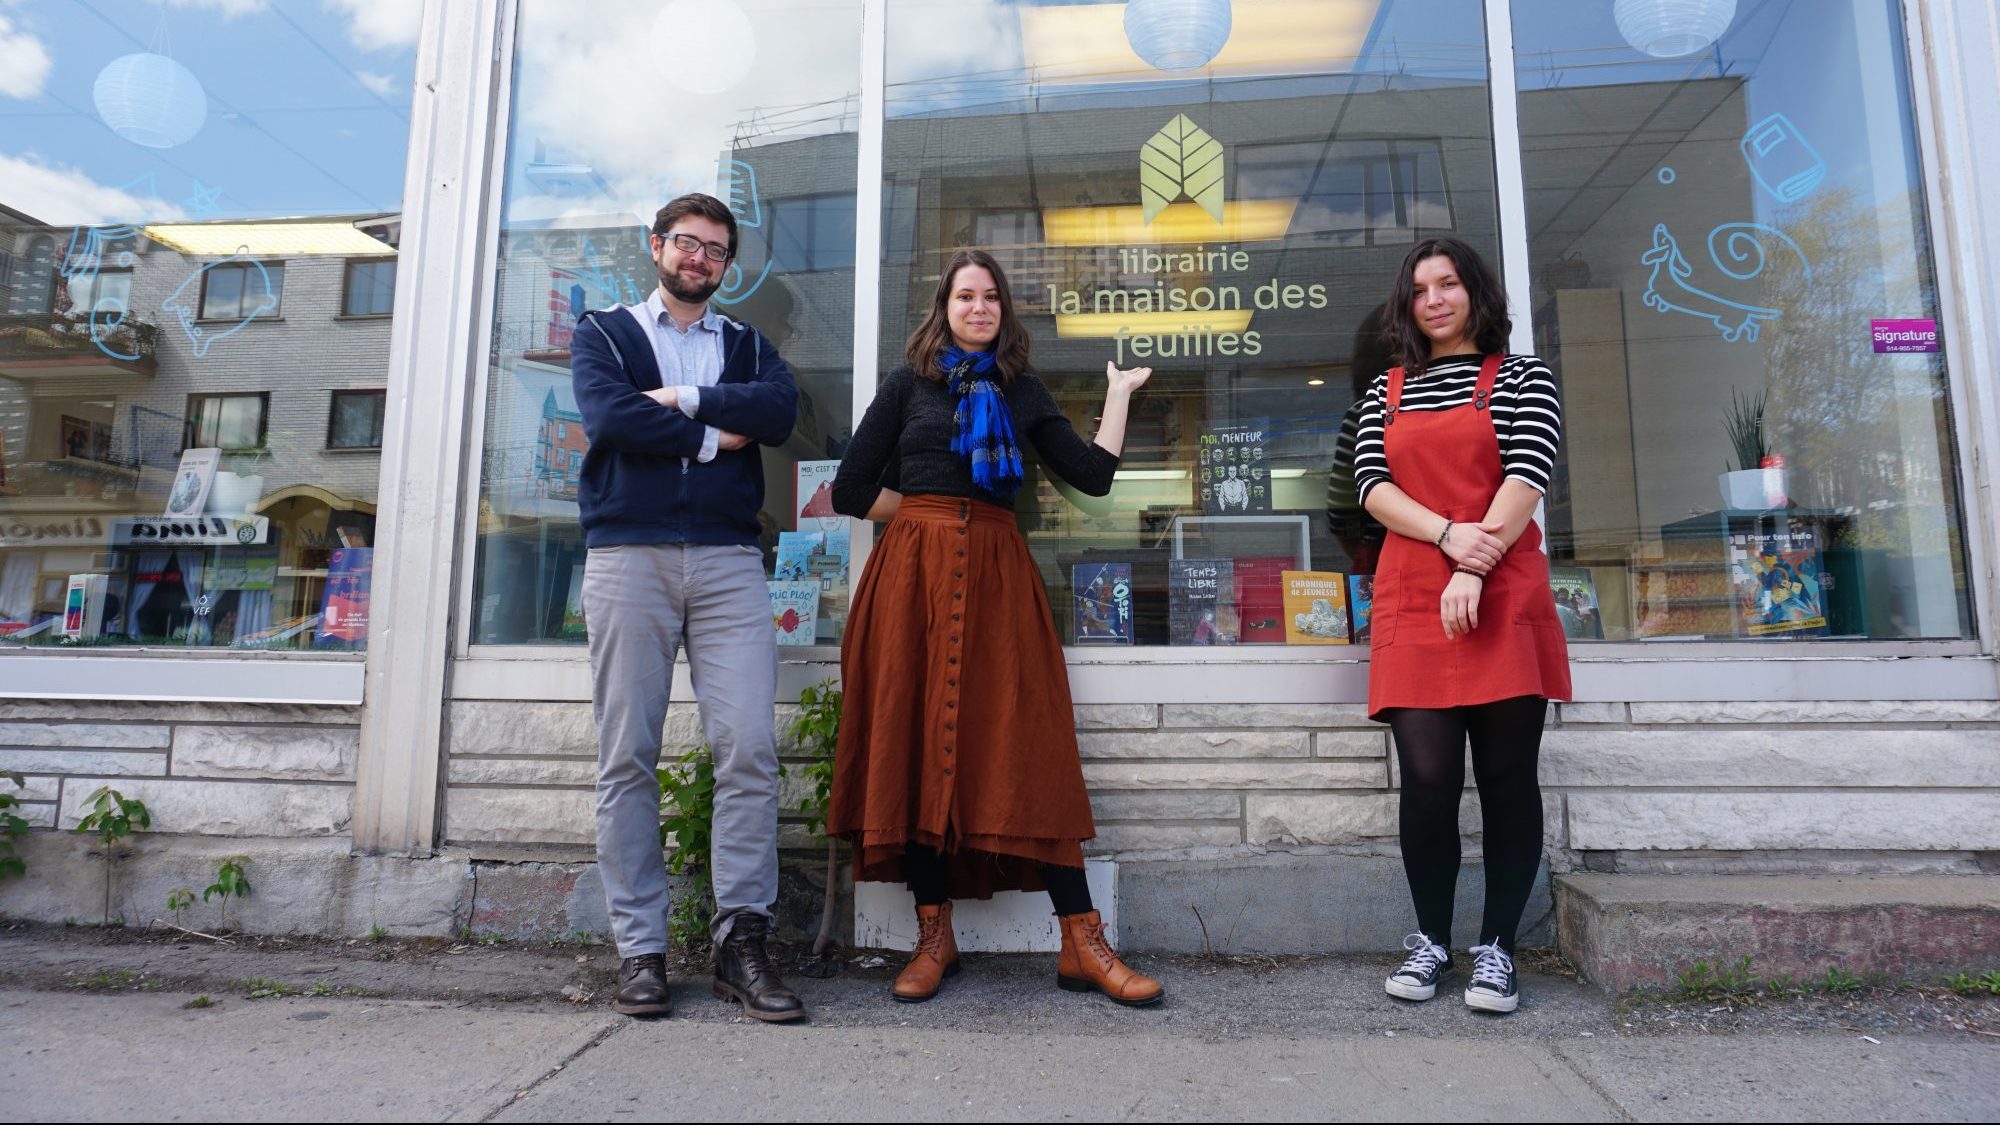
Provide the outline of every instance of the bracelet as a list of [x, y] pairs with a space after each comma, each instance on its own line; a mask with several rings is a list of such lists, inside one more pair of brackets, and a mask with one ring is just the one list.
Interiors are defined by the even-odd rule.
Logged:
[[1436, 545], [1442, 550], [1448, 539], [1449, 533], [1456, 522], [1447, 518], [1446, 524], [1436, 541]]
[[1460, 574], [1469, 575], [1479, 579], [1483, 582], [1485, 575], [1464, 566], [1458, 566], [1453, 568], [1453, 574]]

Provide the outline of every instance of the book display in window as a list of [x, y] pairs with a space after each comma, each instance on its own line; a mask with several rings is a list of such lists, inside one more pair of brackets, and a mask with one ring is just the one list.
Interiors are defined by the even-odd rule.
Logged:
[[1825, 636], [1829, 631], [1826, 593], [1824, 589], [1820, 529], [1815, 523], [1787, 521], [1779, 527], [1732, 532], [1729, 542], [1730, 575], [1735, 597], [1738, 635], [1753, 637], [1781, 635]]
[[1860, 558], [1851, 541], [1852, 517], [1838, 512], [1796, 508], [1765, 511], [1725, 510], [1663, 524], [1657, 558], [1641, 557], [1632, 562], [1633, 598], [1641, 637], [1778, 638], [1866, 634], [1866, 608], [1861, 599]]
[[1550, 570], [1550, 583], [1559, 619], [1567, 639], [1603, 639], [1602, 619], [1591, 573], [1587, 568], [1552, 566]]
[[1200, 434], [1197, 452], [1197, 486], [1206, 514], [1244, 514], [1271, 512], [1271, 482], [1266, 449], [1266, 430], [1260, 426], [1217, 428]]
[[1353, 574], [1348, 577], [1350, 618], [1352, 623], [1351, 634], [1355, 643], [1360, 644], [1370, 643], [1371, 635], [1374, 574]]
[[583, 587], [586, 564], [578, 561], [572, 568], [559, 635], [566, 640], [587, 640], [587, 628], [583, 607]]
[[797, 463], [795, 483], [796, 526], [802, 530], [816, 525], [812, 521], [828, 521], [827, 526], [836, 521], [844, 523], [844, 518], [834, 511], [832, 504], [832, 483], [840, 464], [839, 460], [803, 460]]
[[1346, 576], [1336, 572], [1286, 570], [1281, 572], [1284, 591], [1284, 618], [1285, 640], [1287, 644], [1344, 645], [1350, 644]]
[[212, 447], [187, 448], [183, 453], [167, 498], [164, 515], [178, 517], [201, 515], [205, 510], [208, 495], [214, 481], [221, 453], [220, 448]]
[[808, 581], [771, 581], [767, 583], [778, 644], [782, 646], [803, 646], [816, 644], [816, 622], [819, 609], [820, 589], [818, 582]]
[[808, 530], [780, 533], [773, 580], [781, 582], [815, 582], [821, 591], [816, 610], [821, 629], [831, 635], [845, 620], [850, 590], [851, 533], [844, 526], [829, 530]]
[[1235, 603], [1234, 568], [1230, 559], [1177, 559], [1169, 561], [1169, 619], [1171, 643], [1175, 645], [1228, 645], [1236, 643], [1239, 629]]
[[372, 548], [343, 548], [331, 550], [324, 589], [320, 620], [315, 636], [315, 645], [322, 647], [359, 649], [365, 647], [369, 612], [369, 594], [372, 571]]
[[1239, 557], [1233, 560], [1236, 600], [1239, 622], [1239, 643], [1262, 643], [1281, 644], [1285, 642], [1283, 572], [1295, 568], [1297, 560], [1287, 555]]
[[1074, 620], [1073, 641], [1079, 645], [1129, 645], [1133, 643], [1132, 569], [1130, 563], [1086, 563], [1073, 566]]

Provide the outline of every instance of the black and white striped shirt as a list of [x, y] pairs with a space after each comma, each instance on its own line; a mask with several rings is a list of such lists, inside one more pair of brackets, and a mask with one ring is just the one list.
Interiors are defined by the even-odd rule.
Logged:
[[[1489, 407], [1499, 442], [1504, 479], [1517, 479], [1543, 492], [1547, 491], [1562, 428], [1561, 406], [1552, 373], [1537, 356], [1508, 354], [1500, 365]], [[1483, 356], [1451, 356], [1434, 361], [1420, 379], [1405, 379], [1400, 409], [1404, 411], [1436, 411], [1467, 405], [1472, 401]], [[1355, 449], [1355, 478], [1360, 501], [1376, 485], [1393, 479], [1384, 451], [1384, 420], [1389, 376], [1386, 371], [1376, 376], [1362, 400]]]

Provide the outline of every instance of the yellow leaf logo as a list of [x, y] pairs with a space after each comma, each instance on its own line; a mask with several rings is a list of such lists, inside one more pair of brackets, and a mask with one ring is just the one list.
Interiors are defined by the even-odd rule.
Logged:
[[1149, 223], [1170, 204], [1183, 196], [1198, 205], [1219, 222], [1223, 222], [1225, 152], [1219, 143], [1182, 113], [1151, 137], [1142, 148], [1140, 177], [1144, 222]]

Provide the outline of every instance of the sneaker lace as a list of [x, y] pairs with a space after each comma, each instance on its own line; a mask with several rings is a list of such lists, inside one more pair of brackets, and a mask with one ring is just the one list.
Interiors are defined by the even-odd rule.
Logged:
[[1486, 984], [1498, 991], [1505, 992], [1508, 986], [1508, 979], [1515, 969], [1510, 955], [1496, 944], [1473, 946], [1470, 951], [1474, 957], [1472, 985]]
[[1449, 959], [1449, 952], [1421, 933], [1413, 933], [1404, 939], [1403, 948], [1413, 951], [1396, 975], [1409, 974], [1421, 977], [1429, 974], [1440, 964]]

